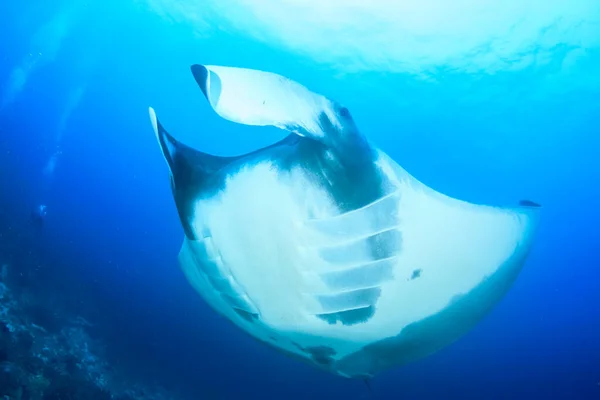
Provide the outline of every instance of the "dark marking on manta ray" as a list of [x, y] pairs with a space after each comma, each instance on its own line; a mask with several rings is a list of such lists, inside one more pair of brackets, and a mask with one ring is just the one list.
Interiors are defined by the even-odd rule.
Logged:
[[322, 314], [317, 315], [318, 318], [326, 322], [331, 325], [333, 325], [339, 322], [346, 326], [350, 326], [366, 322], [375, 315], [375, 305], [370, 306], [346, 311], [332, 313]]
[[327, 366], [331, 365], [334, 361], [333, 358], [337, 353], [333, 348], [326, 346], [317, 346], [313, 347], [308, 347], [303, 350], [308, 353], [314, 361], [322, 365]]
[[304, 351], [304, 348], [302, 346], [295, 342], [292, 342], [292, 344], [300, 350]]
[[245, 320], [250, 323], [252, 323], [256, 322], [259, 318], [258, 314], [248, 312], [244, 310], [237, 308], [233, 308], [234, 311], [241, 317]]
[[[274, 344], [265, 340], [259, 338], [253, 335], [252, 338], [259, 342], [264, 344], [287, 356], [300, 361], [304, 362], [308, 360], [309, 358], [306, 353], [300, 354], [289, 351], [282, 347], [277, 346]], [[292, 343], [301, 350], [303, 349], [297, 344], [292, 342]]]
[[421, 269], [417, 269], [413, 271], [411, 276], [410, 279], [411, 280], [413, 280], [420, 277], [421, 275], [422, 270]]
[[292, 341], [292, 344], [319, 364], [323, 366], [329, 366], [334, 362], [333, 358], [337, 353], [333, 348], [326, 346], [318, 346], [304, 347]]

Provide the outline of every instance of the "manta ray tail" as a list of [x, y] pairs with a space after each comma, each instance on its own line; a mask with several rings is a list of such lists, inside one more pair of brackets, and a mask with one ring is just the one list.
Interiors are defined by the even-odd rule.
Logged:
[[370, 380], [371, 379], [365, 378], [363, 380], [370, 394], [373, 394], [373, 392]]

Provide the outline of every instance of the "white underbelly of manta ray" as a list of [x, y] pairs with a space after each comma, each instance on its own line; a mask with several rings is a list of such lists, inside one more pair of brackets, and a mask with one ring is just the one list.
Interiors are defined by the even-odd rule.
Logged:
[[321, 368], [346, 377], [369, 377], [379, 372], [421, 358], [451, 343], [475, 325], [504, 295], [519, 272], [528, 254], [537, 224], [539, 205], [526, 200], [510, 208], [476, 205], [448, 197], [420, 183], [359, 133], [347, 109], [285, 77], [266, 72], [239, 68], [195, 65], [191, 71], [213, 110], [223, 118], [246, 125], [275, 126], [291, 132], [285, 140], [240, 157], [216, 157], [182, 145], [166, 132], [150, 108], [151, 121], [171, 174], [171, 187], [186, 236], [178, 260], [188, 280], [211, 307], [257, 339], [293, 356], [310, 362]]

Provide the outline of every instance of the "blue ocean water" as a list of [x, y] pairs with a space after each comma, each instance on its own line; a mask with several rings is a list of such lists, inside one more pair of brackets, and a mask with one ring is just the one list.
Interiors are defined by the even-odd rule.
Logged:
[[[0, 266], [15, 301], [10, 312], [25, 315], [22, 326], [42, 326], [48, 335], [77, 325], [80, 349], [93, 341], [101, 350], [84, 364], [110, 375], [109, 391], [135, 385], [134, 398], [153, 398], [165, 392], [178, 399], [284, 398], [289, 399], [341, 398], [600, 399], [600, 162], [600, 3], [594, 0], [554, 1], [494, 1], [344, 2], [227, 0], [201, 2], [164, 0], [27, 2], [0, 3], [0, 250]], [[188, 67], [197, 63], [255, 68], [284, 75], [347, 105], [364, 134], [422, 182], [445, 194], [477, 203], [508, 204], [527, 198], [543, 205], [543, 216], [531, 255], [510, 291], [486, 318], [457, 342], [429, 357], [374, 377], [368, 389], [362, 381], [339, 378], [287, 357], [253, 340], [210, 309], [192, 289], [176, 263], [183, 234], [170, 191], [167, 171], [148, 119], [148, 106], [156, 108], [177, 139], [211, 154], [241, 154], [275, 142], [284, 135], [276, 129], [250, 129], [217, 119], [202, 97]], [[43, 228], [31, 223], [30, 214], [41, 203], [48, 207]], [[17, 365], [10, 349], [6, 362]]]

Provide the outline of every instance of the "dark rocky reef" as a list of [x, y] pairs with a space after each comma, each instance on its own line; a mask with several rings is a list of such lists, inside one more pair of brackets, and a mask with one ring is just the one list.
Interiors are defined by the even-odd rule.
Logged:
[[75, 318], [35, 300], [35, 296], [23, 294], [16, 290], [12, 291], [9, 283], [7, 265], [0, 265], [0, 399], [5, 400], [164, 400], [176, 398], [160, 388], [149, 388], [138, 382], [128, 382], [110, 366], [103, 355], [103, 344], [97, 339], [92, 339], [86, 330], [91, 325], [79, 316]]

